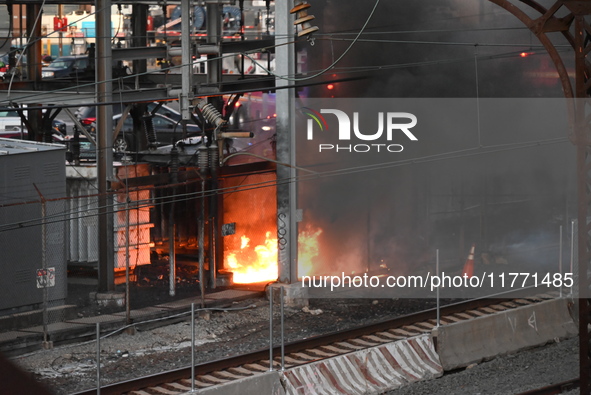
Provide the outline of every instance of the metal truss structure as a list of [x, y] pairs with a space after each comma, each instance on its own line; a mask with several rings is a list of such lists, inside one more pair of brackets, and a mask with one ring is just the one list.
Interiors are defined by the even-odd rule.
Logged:
[[[540, 41], [550, 56], [558, 72], [565, 97], [569, 100], [570, 117], [574, 133], [571, 139], [576, 147], [577, 158], [578, 230], [578, 252], [579, 304], [578, 310], [580, 350], [580, 394], [589, 394], [591, 390], [590, 376], [591, 370], [591, 360], [588, 325], [590, 324], [591, 304], [588, 298], [589, 284], [588, 272], [590, 265], [591, 247], [591, 149], [589, 107], [589, 98], [591, 91], [591, 65], [587, 56], [591, 50], [591, 26], [587, 21], [591, 14], [591, 1], [569, 0], [557, 0], [548, 8], [533, 0], [488, 0], [508, 11], [520, 20]], [[568, 41], [574, 50], [575, 62], [575, 78], [574, 82], [569, 78], [563, 59], [551, 39], [551, 34], [560, 34]], [[536, 15], [535, 19], [529, 15]]]

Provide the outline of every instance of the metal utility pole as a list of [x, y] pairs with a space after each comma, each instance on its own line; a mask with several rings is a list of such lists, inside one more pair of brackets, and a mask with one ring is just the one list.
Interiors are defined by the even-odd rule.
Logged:
[[[207, 25], [206, 30], [208, 43], [220, 47], [222, 38], [222, 25], [221, 14], [222, 8], [220, 4], [214, 3], [206, 3]], [[222, 61], [219, 57], [219, 53], [212, 55], [208, 55], [208, 59], [207, 74], [208, 78], [207, 82], [213, 87], [214, 85], [218, 87], [221, 82], [222, 66]]]
[[180, 101], [180, 106], [183, 124], [183, 136], [186, 136], [186, 124], [191, 120], [190, 103], [193, 94], [192, 79], [192, 56], [191, 51], [192, 43], [190, 34], [191, 28], [191, 20], [190, 16], [191, 6], [191, 0], [182, 0], [181, 3], [181, 56], [182, 60], [181, 73], [181, 79], [182, 83]]
[[[297, 281], [297, 227], [295, 215], [296, 207], [296, 187], [295, 178], [297, 174], [295, 168], [277, 165], [277, 221], [279, 281], [288, 284]], [[276, 130], [277, 134], [276, 143], [276, 155], [277, 161], [295, 166], [296, 159], [295, 145], [294, 88], [289, 89], [276, 89]], [[294, 32], [293, 17], [290, 13], [292, 1], [275, 1], [275, 13], [276, 75], [290, 77], [295, 74], [294, 51], [294, 44], [285, 44], [293, 41]], [[277, 88], [289, 85], [290, 81], [277, 77], [276, 82]]]
[[26, 25], [27, 37], [32, 38], [27, 41], [27, 75], [29, 80], [36, 81], [41, 81], [41, 67], [38, 66], [41, 64], [41, 54], [42, 42], [39, 38], [42, 36], [41, 31], [41, 21], [31, 16], [37, 16], [41, 12], [41, 8], [39, 4], [26, 4], [26, 15], [30, 16], [26, 20]]
[[[60, 30], [58, 34], [59, 35], [58, 42], [58, 46], [59, 50], [58, 51], [58, 55], [59, 57], [63, 56], [63, 32], [60, 28]], [[63, 6], [62, 4], [58, 4], [58, 18], [61, 20], [63, 16]], [[50, 53], [47, 54], [50, 55]]]
[[[133, 12], [131, 16], [131, 20], [133, 35], [133, 47], [148, 47], [147, 32], [148, 4], [133, 4]], [[147, 59], [135, 59], [133, 62], [133, 71], [136, 75], [146, 73], [147, 71]]]
[[99, 259], [98, 263], [99, 283], [99, 291], [114, 291], [114, 246], [113, 205], [112, 197], [109, 193], [110, 185], [113, 175], [112, 129], [113, 125], [112, 114], [112, 107], [108, 105], [101, 105], [101, 103], [112, 103], [112, 60], [111, 37], [111, 0], [96, 0], [96, 26], [97, 30], [95, 63], [97, 114], [97, 170], [99, 195], [98, 200]]

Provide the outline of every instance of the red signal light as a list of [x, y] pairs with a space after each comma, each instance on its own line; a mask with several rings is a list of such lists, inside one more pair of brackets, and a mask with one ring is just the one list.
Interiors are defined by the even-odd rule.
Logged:
[[334, 89], [334, 85], [332, 84], [328, 84], [327, 87], [328, 90], [332, 90]]
[[523, 58], [527, 57], [534, 54], [534, 52], [521, 52], [519, 56]]

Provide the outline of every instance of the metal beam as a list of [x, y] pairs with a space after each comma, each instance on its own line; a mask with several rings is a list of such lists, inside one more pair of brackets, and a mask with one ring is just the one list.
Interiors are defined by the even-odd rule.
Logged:
[[[283, 283], [297, 282], [297, 227], [295, 219], [296, 198], [295, 167], [277, 166], [277, 226], [278, 248], [279, 281]], [[294, 101], [295, 95], [293, 89], [281, 89], [276, 92], [276, 130], [277, 134], [276, 143], [276, 155], [277, 161], [295, 166], [295, 146]], [[293, 41], [293, 18], [290, 12], [291, 1], [278, 1], [275, 8], [276, 28], [276, 73], [280, 76], [293, 76], [295, 69], [294, 44], [286, 44]], [[291, 84], [288, 80], [281, 78], [276, 78], [276, 86], [280, 88]]]
[[[98, 262], [99, 282], [99, 291], [114, 291], [114, 238], [112, 206], [113, 202], [110, 193], [110, 182], [113, 177], [112, 124], [112, 106], [102, 105], [97, 107], [97, 131], [98, 135], [97, 162], [98, 188], [99, 192], [98, 201], [98, 226], [99, 258]], [[112, 103], [112, 64], [111, 41], [111, 0], [96, 0], [96, 7], [97, 11], [96, 18], [97, 35], [96, 44], [96, 59], [97, 103]]]

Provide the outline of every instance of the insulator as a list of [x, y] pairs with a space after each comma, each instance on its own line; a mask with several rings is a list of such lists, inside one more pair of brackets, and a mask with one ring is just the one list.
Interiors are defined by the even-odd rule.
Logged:
[[315, 19], [315, 15], [308, 15], [307, 9], [311, 7], [310, 3], [305, 2], [301, 2], [292, 9], [290, 11], [291, 14], [296, 14], [296, 20], [294, 21], [294, 25], [301, 25], [300, 30], [296, 36], [300, 37], [310, 34], [319, 30], [318, 26], [312, 26], [310, 22]]
[[154, 145], [157, 141], [156, 133], [154, 128], [152, 115], [148, 113], [145, 113], [142, 119], [143, 122], [147, 140], [149, 144], [150, 145]]
[[219, 166], [219, 152], [217, 144], [213, 143], [209, 148], [209, 165], [211, 169], [217, 169]]
[[209, 167], [210, 160], [209, 159], [209, 150], [204, 145], [200, 145], [198, 149], [198, 165], [200, 172], [205, 172]]
[[216, 127], [220, 127], [219, 126], [226, 122], [222, 117], [221, 113], [211, 104], [206, 102], [204, 99], [197, 104], [197, 108], [201, 111], [205, 119]]

